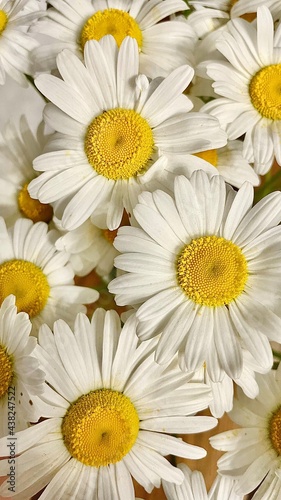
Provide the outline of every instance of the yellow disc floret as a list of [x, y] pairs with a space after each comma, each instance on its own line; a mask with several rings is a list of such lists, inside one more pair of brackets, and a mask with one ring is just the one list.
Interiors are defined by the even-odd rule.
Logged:
[[12, 358], [7, 352], [6, 348], [0, 345], [0, 399], [7, 394], [9, 386], [10, 386], [13, 378], [13, 363]]
[[281, 407], [279, 407], [277, 411], [273, 414], [269, 422], [269, 436], [272, 446], [278, 455], [281, 455]]
[[112, 35], [115, 39], [115, 40], [119, 48], [125, 37], [129, 36], [136, 39], [140, 50], [142, 46], [142, 33], [137, 22], [127, 12], [117, 9], [111, 8], [106, 10], [97, 12], [90, 18], [87, 21], [83, 27], [80, 38], [80, 43], [83, 49], [86, 43], [86, 42], [93, 39], [95, 40], [99, 40], [106, 35]]
[[82, 396], [70, 406], [63, 420], [62, 427], [62, 434], [65, 445], [72, 456], [84, 464], [96, 467], [106, 466], [119, 461], [130, 451], [134, 444], [138, 435], [139, 429], [139, 420], [137, 412], [130, 399], [120, 392], [109, 389], [99, 389]]
[[201, 151], [203, 152], [195, 153], [194, 155], [210, 163], [215, 167], [217, 167], [218, 161], [218, 157], [217, 150], [215, 149], [210, 149], [212, 150]]
[[95, 118], [88, 128], [85, 139], [85, 152], [90, 163], [98, 174], [112, 180], [127, 179], [138, 174], [144, 173], [148, 167], [148, 162], [152, 154], [154, 144], [152, 131], [146, 120], [132, 109], [115, 108], [107, 111]]
[[1, 34], [4, 30], [7, 24], [8, 20], [7, 14], [4, 12], [6, 11], [0, 10], [0, 36]]
[[50, 292], [50, 287], [45, 275], [40, 268], [31, 262], [23, 260], [14, 259], [6, 262], [0, 265], [0, 304], [9, 294], [14, 294], [16, 298], [16, 305], [19, 312], [22, 311], [28, 313], [31, 318], [39, 314], [45, 306]]
[[48, 223], [52, 220], [53, 213], [53, 209], [49, 204], [45, 204], [41, 203], [38, 199], [34, 199], [29, 195], [28, 188], [28, 183], [26, 183], [19, 192], [18, 197], [18, 202], [19, 208], [23, 215], [27, 218], [31, 219], [34, 223], [41, 221]]
[[213, 307], [220, 306], [228, 304], [243, 292], [248, 277], [246, 260], [239, 247], [230, 241], [221, 237], [213, 236], [206, 236], [193, 240], [183, 248], [179, 255], [176, 263], [177, 277], [179, 285], [189, 298], [196, 303], [206, 306]]
[[249, 92], [252, 104], [259, 113], [264, 117], [273, 120], [281, 120], [281, 64], [266, 66], [256, 73], [252, 79], [249, 86]]

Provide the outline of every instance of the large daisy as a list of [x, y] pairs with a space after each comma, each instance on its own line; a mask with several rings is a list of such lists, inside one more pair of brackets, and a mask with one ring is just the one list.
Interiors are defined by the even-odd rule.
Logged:
[[36, 81], [39, 90], [56, 105], [48, 104], [45, 111], [45, 119], [50, 126], [58, 131], [52, 151], [38, 157], [34, 162], [34, 168], [43, 173], [29, 184], [29, 192], [33, 198], [38, 198], [43, 203], [58, 202], [56, 213], [65, 229], [70, 230], [79, 226], [93, 214], [102, 210], [107, 213], [106, 226], [112, 231], [120, 225], [124, 208], [131, 214], [139, 193], [148, 185], [152, 188], [160, 184], [155, 180], [162, 175], [169, 158], [170, 167], [176, 154], [191, 153], [222, 146], [226, 143], [226, 135], [219, 127], [216, 119], [205, 113], [187, 113], [192, 107], [190, 100], [182, 94], [193, 76], [193, 70], [188, 66], [181, 66], [164, 79], [149, 80], [143, 75], [139, 75], [139, 59], [137, 42], [128, 36], [123, 42], [119, 50], [113, 37], [107, 36], [99, 42], [93, 40], [86, 43], [85, 51], [85, 66], [72, 52], [64, 51], [58, 56], [58, 66], [63, 80], [50, 75], [40, 75]]
[[268, 371], [272, 364], [272, 353], [268, 339], [281, 341], [281, 320], [275, 313], [281, 292], [280, 271], [280, 248], [281, 226], [276, 226], [281, 221], [281, 192], [276, 192], [269, 195], [252, 208], [253, 188], [246, 182], [237, 193], [227, 185], [220, 176], [209, 177], [204, 171], [197, 171], [188, 179], [182, 175], [175, 178], [174, 198], [159, 189], [152, 193], [146, 192], [139, 196], [139, 202], [133, 213], [140, 227], [120, 227], [114, 245], [123, 254], [115, 258], [115, 266], [125, 272], [109, 284], [110, 292], [115, 293], [117, 305], [133, 305], [138, 308], [136, 314], [139, 322], [137, 331], [141, 341], [160, 334], [156, 352], [156, 360], [160, 363], [168, 362], [177, 351], [181, 368], [192, 371], [200, 368], [205, 360], [210, 378], [215, 381], [221, 380], [224, 372], [233, 379], [241, 375], [243, 366], [242, 347], [249, 351], [261, 366]]
[[278, 500], [281, 495], [281, 392], [280, 388], [281, 382], [281, 363], [277, 369], [263, 376], [257, 375], [259, 386], [259, 394], [255, 400], [250, 400], [238, 390], [238, 399], [234, 403], [234, 407], [230, 414], [231, 419], [242, 428], [227, 431], [212, 437], [211, 443], [214, 448], [227, 451], [218, 461], [219, 473], [237, 479], [235, 490], [238, 494], [245, 494], [257, 489], [253, 499], [258, 500]]
[[85, 0], [81, 3], [77, 0], [51, 0], [47, 2], [53, 7], [48, 9], [44, 18], [35, 26], [34, 30], [54, 38], [54, 41], [37, 49], [34, 55], [39, 68], [45, 70], [56, 68], [56, 57], [61, 50], [68, 48], [81, 58], [87, 41], [94, 39], [99, 40], [106, 35], [113, 35], [119, 47], [126, 36], [131, 36], [136, 40], [140, 54], [140, 71], [153, 78], [157, 76], [165, 76], [174, 69], [183, 64], [191, 64], [193, 59], [193, 50], [196, 36], [192, 28], [186, 24], [168, 19], [171, 14], [182, 12], [188, 8], [185, 2], [181, 0], [174, 0], [170, 1], [156, 0], [152, 2], [147, 0], [102, 0], [98, 2], [90, 0]]
[[34, 349], [36, 345], [36, 339], [29, 336], [32, 325], [26, 313], [17, 313], [17, 309], [15, 305], [15, 295], [10, 295], [4, 299], [0, 307], [0, 437], [9, 436], [13, 441], [13, 436], [16, 432], [28, 427], [28, 422], [36, 422], [40, 416], [38, 409], [33, 396], [39, 395], [43, 391], [44, 373], [39, 367], [38, 359], [34, 355]]
[[5, 0], [0, 0], [0, 85], [4, 85], [7, 74], [21, 85], [27, 86], [27, 81], [24, 74], [31, 74], [32, 68], [30, 53], [39, 43], [26, 32], [31, 24], [41, 13], [38, 9], [38, 2], [35, 0], [17, 0], [13, 1]]
[[7, 227], [13, 225], [19, 217], [23, 217], [28, 218], [35, 222], [41, 221], [49, 223], [52, 219], [53, 215], [53, 208], [48, 204], [41, 204], [38, 199], [32, 199], [28, 192], [28, 184], [38, 174], [34, 170], [32, 164], [33, 159], [43, 152], [43, 149], [48, 136], [44, 133], [44, 125], [42, 122], [37, 129], [36, 134], [33, 133], [24, 115], [21, 116], [17, 125], [11, 122], [6, 125], [0, 135], [0, 208], [1, 214], [5, 220]]
[[217, 48], [225, 57], [227, 61], [208, 61], [207, 66], [207, 73], [214, 81], [213, 86], [216, 93], [223, 97], [213, 100], [201, 109], [217, 117], [231, 140], [245, 135], [243, 146], [243, 154], [250, 163], [254, 163], [254, 167], [257, 173], [264, 174], [269, 170], [275, 156], [277, 163], [281, 165], [281, 143], [280, 139], [281, 129], [281, 95], [280, 91], [281, 79], [281, 23], [275, 31], [272, 16], [266, 6], [257, 8], [257, 27], [241, 19], [234, 19], [228, 23], [227, 30], [223, 32], [217, 42]]
[[[35, 351], [46, 373], [45, 392], [40, 396], [44, 421], [16, 435], [19, 456], [16, 460], [17, 479], [16, 494], [27, 499], [48, 485], [41, 498], [74, 498], [78, 500], [97, 498], [135, 500], [131, 475], [150, 493], [154, 486], [159, 487], [162, 479], [178, 484], [184, 480], [183, 473], [163, 457], [171, 453], [183, 457], [200, 458], [205, 455], [205, 450], [186, 443], [169, 433], [200, 432], [213, 427], [217, 421], [211, 417], [194, 416], [194, 413], [208, 404], [209, 390], [206, 385], [189, 383], [188, 376], [180, 371], [174, 363], [166, 368], [157, 365], [153, 359], [154, 340], [139, 344], [135, 329], [135, 316], [131, 315], [121, 331], [120, 320], [116, 312], [97, 309], [91, 321], [83, 314], [77, 316], [73, 333], [67, 324], [59, 319], [54, 326], [54, 333], [44, 325], [39, 333], [39, 345]], [[0, 460], [0, 476], [7, 472], [8, 460]], [[0, 495], [11, 496], [6, 481], [0, 488]], [[1, 439], [0, 444], [1, 457], [6, 454], [6, 439]]]
[[48, 224], [41, 222], [34, 224], [29, 219], [18, 219], [14, 226], [8, 230], [2, 217], [0, 220], [0, 239], [1, 243], [0, 258], [0, 304], [9, 294], [15, 294], [17, 310], [27, 312], [33, 325], [33, 333], [37, 332], [38, 328], [43, 322], [51, 326], [56, 319], [61, 318], [71, 322], [77, 313], [86, 310], [84, 304], [94, 302], [98, 297], [98, 292], [84, 287], [75, 286], [73, 281], [74, 273], [69, 261], [69, 255], [64, 252], [58, 252], [54, 245], [54, 231], [48, 232]]

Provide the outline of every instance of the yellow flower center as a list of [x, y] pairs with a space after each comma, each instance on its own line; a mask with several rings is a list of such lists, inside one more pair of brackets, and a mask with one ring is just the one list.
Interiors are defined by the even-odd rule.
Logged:
[[4, 30], [7, 24], [8, 20], [7, 14], [2, 10], [0, 10], [0, 36], [1, 34]]
[[16, 297], [16, 305], [19, 311], [23, 311], [29, 314], [31, 318], [39, 314], [45, 306], [50, 292], [50, 287], [45, 275], [39, 267], [29, 261], [13, 259], [0, 265], [0, 304], [9, 294], [14, 294]]
[[81, 33], [80, 42], [83, 49], [86, 43], [86, 42], [93, 39], [95, 40], [99, 40], [106, 35], [112, 35], [115, 39], [115, 40], [119, 48], [126, 35], [136, 39], [140, 50], [142, 46], [142, 33], [137, 22], [128, 13], [117, 9], [111, 8], [106, 10], [97, 12], [90, 18], [86, 21]]
[[41, 203], [38, 199], [34, 199], [30, 197], [28, 190], [28, 183], [26, 183], [19, 192], [18, 197], [18, 202], [19, 208], [23, 215], [27, 218], [31, 219], [34, 223], [41, 221], [48, 223], [52, 220], [53, 212], [53, 208], [49, 204], [45, 204]]
[[0, 345], [0, 399], [7, 394], [9, 386], [10, 386], [13, 378], [13, 366], [12, 357], [7, 354], [6, 348], [5, 348]]
[[272, 446], [278, 455], [281, 455], [281, 407], [278, 408], [278, 409], [273, 415], [270, 420], [269, 425], [269, 435], [272, 445]]
[[89, 162], [93, 167], [97, 173], [113, 180], [128, 179], [137, 174], [142, 174], [147, 168], [149, 160], [153, 151], [154, 144], [152, 131], [146, 120], [132, 109], [115, 108], [107, 111], [95, 118], [89, 126], [85, 138], [85, 152]]
[[249, 92], [252, 104], [263, 117], [273, 120], [281, 120], [281, 64], [266, 66], [256, 73], [252, 79], [249, 86]]
[[84, 464], [96, 467], [106, 466], [119, 461], [128, 453], [134, 444], [138, 435], [139, 429], [139, 419], [135, 408], [130, 399], [120, 392], [109, 389], [100, 389], [81, 396], [78, 400], [71, 405], [66, 414], [63, 420], [62, 427], [62, 432], [65, 445], [72, 456]]
[[206, 306], [215, 307], [229, 304], [233, 300], [243, 292], [248, 275], [247, 270], [247, 262], [239, 247], [230, 241], [221, 237], [213, 236], [206, 236], [190, 241], [192, 242], [184, 247], [179, 255], [176, 263], [178, 283], [189, 298], [196, 303]]
[[196, 156], [203, 159], [211, 164], [215, 167], [217, 167], [218, 159], [217, 149], [212, 149], [210, 150], [204, 151], [197, 153], [193, 154]]

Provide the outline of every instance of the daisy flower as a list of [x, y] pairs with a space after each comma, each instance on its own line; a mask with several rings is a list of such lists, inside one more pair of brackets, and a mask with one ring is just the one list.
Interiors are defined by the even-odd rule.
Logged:
[[48, 232], [48, 224], [41, 222], [34, 224], [29, 219], [18, 219], [14, 226], [8, 230], [3, 219], [0, 217], [0, 239], [1, 243], [0, 264], [0, 304], [9, 294], [15, 294], [17, 310], [27, 312], [33, 325], [33, 334], [43, 322], [51, 326], [56, 319], [61, 318], [71, 322], [77, 313], [86, 309], [82, 304], [94, 302], [98, 297], [98, 292], [84, 287], [76, 287], [73, 280], [74, 272], [68, 261], [70, 257], [64, 252], [58, 252], [53, 243], [54, 231]]
[[49, 223], [52, 219], [53, 215], [53, 209], [50, 205], [40, 203], [39, 200], [31, 198], [28, 192], [28, 183], [38, 175], [34, 170], [32, 164], [33, 159], [42, 153], [47, 137], [44, 131], [44, 127], [43, 123], [38, 126], [36, 136], [31, 130], [25, 116], [21, 116], [17, 126], [11, 122], [6, 125], [0, 136], [0, 208], [1, 214], [4, 218], [7, 226], [13, 225], [19, 217], [23, 217], [28, 218], [35, 222], [41, 221]]
[[18, 314], [15, 304], [15, 295], [10, 295], [5, 298], [0, 307], [0, 437], [13, 434], [18, 431], [28, 427], [28, 422], [36, 422], [40, 416], [33, 397], [43, 392], [44, 372], [39, 369], [39, 364], [38, 360], [34, 355], [34, 349], [36, 345], [36, 339], [29, 336], [32, 326], [27, 314], [22, 312]]
[[280, 14], [280, 0], [197, 0], [191, 0], [187, 3], [196, 10], [190, 14], [188, 18], [188, 22], [196, 32], [199, 37], [203, 37], [210, 32], [224, 26], [227, 21], [234, 18], [241, 17], [250, 22], [254, 20], [259, 6], [266, 5], [270, 10], [275, 19], [279, 18]]
[[202, 473], [198, 471], [191, 471], [187, 465], [181, 462], [177, 467], [184, 473], [184, 480], [181, 485], [173, 484], [163, 481], [163, 487], [167, 500], [243, 500], [243, 496], [237, 495], [234, 491], [235, 482], [230, 478], [217, 476], [208, 494]]
[[160, 190], [141, 194], [134, 215], [140, 227], [120, 227], [114, 245], [123, 254], [116, 257], [114, 266], [126, 272], [109, 283], [110, 292], [115, 293], [117, 305], [133, 305], [138, 308], [136, 313], [138, 321], [137, 333], [142, 341], [160, 334], [156, 352], [156, 362], [167, 363], [178, 351], [180, 367], [195, 372], [206, 361], [208, 373], [213, 381], [221, 381], [224, 372], [234, 380], [241, 375], [243, 367], [242, 345], [267, 372], [271, 368], [273, 360], [269, 340], [281, 341], [281, 320], [275, 313], [281, 291], [280, 272], [280, 248], [281, 226], [276, 226], [281, 221], [281, 192], [276, 192], [268, 195], [252, 208], [253, 187], [245, 182], [237, 193], [224, 182], [219, 175], [210, 178], [204, 171], [197, 171], [188, 179], [182, 175], [175, 178], [174, 198]]
[[281, 493], [281, 394], [280, 390], [281, 378], [281, 363], [278, 368], [263, 376], [257, 375], [259, 386], [259, 394], [255, 400], [250, 400], [238, 390], [238, 399], [234, 401], [234, 407], [230, 414], [231, 419], [242, 428], [232, 430], [213, 436], [210, 440], [213, 447], [227, 452], [218, 460], [219, 473], [237, 479], [236, 494], [245, 494], [257, 488], [253, 500], [279, 500]]
[[55, 40], [37, 49], [34, 54], [39, 70], [48, 70], [56, 68], [56, 57], [61, 50], [68, 48], [79, 57], [82, 58], [86, 42], [93, 39], [99, 41], [103, 36], [112, 35], [119, 47], [126, 36], [130, 36], [136, 40], [140, 57], [140, 71], [150, 77], [165, 76], [171, 71], [184, 64], [191, 64], [194, 45], [196, 36], [192, 28], [186, 24], [180, 23], [167, 19], [172, 14], [189, 9], [183, 0], [174, 0], [170, 1], [156, 0], [152, 2], [147, 0], [102, 0], [98, 2], [90, 0], [85, 0], [81, 3], [77, 0], [50, 0], [48, 3], [53, 7], [46, 11], [46, 16], [37, 23], [33, 30], [47, 35]]
[[[183, 473], [163, 458], [170, 453], [185, 457], [200, 458], [206, 454], [204, 449], [185, 443], [181, 439], [168, 435], [172, 433], [200, 432], [213, 427], [217, 421], [211, 417], [194, 416], [195, 412], [205, 407], [209, 399], [209, 390], [207, 385], [188, 383], [188, 375], [181, 372], [174, 363], [165, 369], [153, 361], [153, 340], [140, 344], [135, 331], [135, 315], [131, 316], [122, 328], [117, 312], [98, 309], [94, 314], [91, 321], [82, 313], [77, 316], [73, 333], [65, 322], [58, 320], [54, 326], [54, 333], [44, 325], [40, 331], [36, 354], [46, 372], [45, 392], [40, 397], [42, 404], [42, 415], [46, 420], [16, 435], [19, 456], [16, 460], [17, 478], [16, 495], [30, 497], [48, 485], [41, 498], [97, 498], [134, 500], [135, 496], [131, 476], [149, 492], [155, 487], [159, 487], [162, 479], [179, 484], [184, 480]], [[0, 488], [0, 495], [11, 496], [6, 480]], [[0, 475], [6, 474], [8, 465], [7, 460], [0, 460]], [[0, 454], [5, 454], [6, 442], [4, 438], [0, 442]]]
[[117, 233], [117, 230], [111, 231], [108, 229], [102, 229], [96, 226], [88, 218], [82, 225], [58, 238], [55, 245], [58, 250], [65, 251], [70, 254], [70, 260], [76, 276], [86, 276], [94, 269], [100, 276], [105, 277], [109, 275], [114, 266], [114, 259], [119, 253], [112, 244]]
[[27, 86], [27, 81], [24, 74], [32, 74], [30, 53], [39, 43], [29, 35], [27, 31], [33, 21], [38, 18], [41, 14], [38, 8], [38, 2], [35, 0], [0, 0], [0, 85], [4, 85], [6, 78], [6, 74], [23, 86]]
[[210, 378], [205, 362], [202, 366], [193, 376], [191, 380], [205, 383], [210, 386], [213, 398], [209, 406], [211, 414], [217, 418], [221, 418], [225, 412], [229, 412], [233, 408], [234, 387], [234, 383], [242, 388], [245, 394], [250, 398], [255, 398], [258, 394], [259, 389], [255, 377], [255, 372], [262, 373], [268, 371], [261, 368], [260, 364], [254, 359], [248, 351], [242, 349], [243, 362], [243, 366], [241, 374], [239, 377], [233, 380], [225, 373], [223, 375], [220, 381], [215, 382]]
[[45, 121], [58, 132], [54, 150], [40, 156], [34, 160], [34, 168], [42, 173], [29, 184], [29, 194], [43, 203], [59, 202], [55, 215], [62, 221], [63, 229], [70, 230], [77, 228], [91, 216], [102, 210], [107, 213], [106, 226], [112, 231], [120, 225], [124, 209], [131, 214], [139, 193], [147, 187], [159, 186], [157, 175], [162, 176], [167, 163], [172, 164], [174, 155], [187, 152], [192, 153], [225, 145], [226, 141], [225, 133], [219, 128], [217, 119], [202, 113], [187, 113], [192, 107], [190, 100], [182, 94], [193, 76], [193, 70], [188, 66], [181, 66], [164, 79], [149, 80], [143, 75], [138, 75], [139, 59], [137, 42], [128, 36], [123, 42], [119, 50], [113, 37], [107, 36], [99, 42], [92, 40], [85, 45], [85, 66], [72, 52], [64, 51], [58, 56], [58, 67], [64, 81], [51, 75], [40, 75], [35, 82], [39, 89], [54, 105], [48, 104], [45, 111]]
[[[196, 158], [196, 164], [194, 158], [190, 162], [190, 155], [178, 155], [174, 161], [174, 165], [170, 172], [176, 175], [184, 175], [189, 178], [195, 170], [201, 169], [211, 175], [221, 175], [225, 181], [238, 188], [240, 188], [245, 181], [249, 182], [254, 186], [258, 186], [260, 182], [259, 176], [256, 173], [252, 167], [243, 156], [243, 145], [241, 141], [235, 140], [237, 141], [229, 141], [225, 147], [216, 149], [207, 150], [199, 153], [195, 153]], [[169, 165], [166, 169], [169, 170]]]
[[243, 145], [243, 154], [250, 163], [254, 163], [254, 167], [257, 173], [264, 174], [269, 170], [275, 157], [278, 164], [281, 165], [281, 144], [280, 140], [281, 126], [281, 95], [279, 91], [281, 79], [281, 23], [274, 34], [274, 26], [272, 16], [266, 6], [257, 8], [257, 27], [241, 19], [234, 19], [228, 23], [227, 30], [223, 32], [217, 42], [217, 48], [225, 57], [228, 61], [210, 61], [207, 65], [207, 73], [214, 81], [213, 86], [216, 93], [222, 97], [207, 104], [201, 109], [217, 117], [231, 140], [239, 137], [245, 134]]

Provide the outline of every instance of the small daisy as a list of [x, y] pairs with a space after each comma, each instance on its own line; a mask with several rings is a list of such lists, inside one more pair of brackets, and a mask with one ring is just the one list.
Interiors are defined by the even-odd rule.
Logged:
[[64, 81], [51, 75], [40, 75], [35, 82], [39, 89], [54, 105], [48, 104], [45, 111], [45, 121], [58, 132], [53, 150], [34, 159], [34, 168], [43, 173], [29, 184], [29, 194], [43, 203], [58, 202], [56, 216], [61, 219], [63, 228], [69, 230], [77, 228], [91, 216], [102, 209], [107, 212], [106, 226], [112, 231], [120, 225], [124, 209], [130, 214], [137, 201], [138, 194], [145, 189], [155, 188], [169, 160], [171, 166], [176, 154], [193, 153], [226, 145], [226, 134], [219, 128], [217, 119], [203, 113], [188, 113], [193, 103], [181, 93], [188, 86], [194, 71], [188, 66], [182, 66], [174, 71], [166, 78], [149, 81], [144, 75], [139, 75], [139, 56], [136, 40], [127, 36], [119, 50], [113, 37], [106, 36], [99, 42], [92, 40], [85, 45], [85, 65], [73, 54], [65, 49], [58, 57], [58, 67]]
[[262, 369], [260, 365], [249, 352], [242, 349], [243, 361], [243, 366], [241, 375], [233, 380], [225, 373], [223, 375], [220, 381], [214, 382], [210, 377], [206, 368], [206, 362], [193, 376], [191, 380], [205, 383], [210, 386], [213, 398], [209, 406], [210, 411], [213, 416], [217, 418], [221, 418], [225, 412], [229, 412], [233, 408], [234, 387], [234, 383], [242, 388], [245, 394], [250, 398], [255, 398], [258, 394], [259, 389], [255, 377], [255, 372], [264, 373], [269, 370]]
[[[194, 413], [208, 404], [209, 394], [207, 385], [188, 383], [188, 375], [181, 372], [174, 363], [165, 368], [156, 364], [153, 359], [154, 340], [139, 344], [135, 329], [135, 315], [131, 316], [122, 328], [117, 312], [98, 309], [90, 322], [84, 314], [78, 314], [73, 331], [61, 319], [54, 324], [54, 333], [44, 325], [40, 331], [36, 354], [46, 372], [45, 392], [39, 397], [42, 401], [42, 415], [46, 420], [17, 435], [18, 451], [20, 455], [16, 460], [17, 481], [15, 494], [25, 498], [32, 496], [48, 485], [41, 498], [74, 498], [78, 500], [97, 498], [135, 500], [132, 477], [150, 493], [154, 487], [159, 487], [162, 479], [179, 485], [184, 479], [183, 473], [163, 457], [171, 453], [183, 457], [200, 458], [206, 454], [204, 449], [186, 443], [170, 434], [200, 432], [213, 427], [217, 421], [211, 417], [194, 416]], [[0, 488], [0, 495], [11, 496], [6, 480]], [[5, 474], [9, 465], [7, 460], [0, 460], [0, 475]], [[6, 442], [4, 438], [0, 442], [1, 457], [5, 452]]]
[[35, 0], [0, 0], [0, 85], [4, 85], [6, 78], [6, 74], [23, 86], [27, 86], [27, 81], [24, 74], [31, 74], [32, 70], [30, 53], [39, 43], [26, 33], [31, 23], [41, 15], [38, 9], [38, 2]]
[[[259, 177], [249, 163], [243, 156], [243, 145], [241, 141], [235, 140], [237, 141], [229, 141], [225, 147], [217, 149], [213, 149], [194, 154], [198, 158], [196, 164], [194, 158], [190, 162], [190, 155], [178, 155], [174, 161], [172, 172], [177, 175], [181, 174], [190, 177], [195, 170], [201, 169], [212, 175], [220, 174], [226, 182], [238, 188], [240, 188], [245, 181], [250, 182], [253, 186], [257, 186], [261, 183]], [[175, 166], [175, 162], [177, 162], [177, 166]]]
[[85, 276], [95, 269], [96, 273], [103, 277], [108, 276], [114, 267], [114, 259], [119, 253], [112, 244], [117, 233], [117, 229], [113, 231], [106, 229], [102, 229], [96, 226], [88, 218], [82, 225], [58, 238], [55, 244], [56, 248], [61, 251], [65, 251], [70, 255], [69, 259], [77, 276]]
[[217, 476], [208, 494], [202, 473], [198, 471], [191, 471], [187, 465], [181, 462], [177, 467], [184, 473], [184, 480], [181, 485], [173, 484], [163, 481], [163, 487], [167, 500], [243, 500], [243, 496], [237, 495], [234, 491], [235, 482], [230, 478]]
[[227, 133], [230, 140], [235, 139], [245, 134], [243, 145], [243, 155], [250, 163], [254, 163], [254, 168], [258, 174], [265, 174], [270, 168], [275, 157], [278, 164], [281, 165], [281, 143], [280, 139], [281, 129], [281, 94], [279, 90], [281, 83], [281, 23], [274, 34], [274, 26], [272, 16], [266, 6], [257, 8], [257, 27], [241, 19], [235, 19], [227, 24], [227, 30], [222, 32], [217, 42], [217, 48], [225, 57], [228, 61], [210, 61], [207, 65], [207, 73], [214, 81], [213, 86], [216, 93], [222, 97], [214, 100], [203, 106], [202, 110], [216, 116]]
[[255, 400], [250, 400], [238, 390], [238, 399], [234, 403], [234, 407], [230, 414], [231, 419], [242, 428], [232, 430], [213, 436], [210, 440], [213, 447], [228, 452], [218, 460], [219, 472], [224, 475], [237, 479], [236, 494], [246, 494], [258, 488], [253, 498], [258, 500], [279, 500], [281, 493], [281, 372], [281, 363], [278, 368], [263, 376], [257, 375], [259, 386], [259, 394]]
[[38, 175], [34, 170], [32, 164], [33, 159], [42, 153], [47, 137], [44, 131], [43, 122], [38, 128], [35, 136], [29, 126], [25, 116], [21, 116], [18, 126], [12, 123], [7, 124], [0, 135], [0, 211], [7, 225], [10, 226], [14, 224], [18, 218], [23, 217], [28, 218], [35, 222], [41, 221], [49, 223], [52, 219], [53, 215], [53, 209], [50, 205], [40, 203], [39, 200], [31, 198], [28, 192], [28, 183]]
[[9, 294], [15, 294], [17, 310], [27, 312], [33, 325], [33, 334], [43, 322], [51, 326], [56, 319], [61, 318], [71, 322], [78, 312], [86, 310], [82, 304], [94, 302], [98, 297], [98, 292], [84, 287], [75, 286], [73, 281], [74, 273], [68, 261], [70, 257], [64, 252], [58, 252], [53, 244], [54, 234], [53, 230], [48, 233], [48, 224], [41, 222], [34, 224], [29, 219], [18, 219], [14, 226], [8, 230], [2, 217], [0, 220], [0, 239], [1, 243], [0, 258], [0, 304]]
[[159, 189], [152, 193], [146, 192], [139, 196], [139, 202], [133, 213], [140, 227], [120, 227], [114, 245], [123, 254], [116, 257], [114, 266], [126, 272], [109, 283], [109, 291], [116, 294], [117, 305], [134, 305], [139, 308], [136, 313], [139, 323], [137, 329], [140, 339], [145, 340], [161, 333], [156, 351], [156, 362], [165, 363], [178, 351], [180, 367], [195, 372], [206, 360], [208, 373], [213, 381], [221, 381], [224, 372], [233, 379], [240, 377], [243, 367], [242, 344], [266, 371], [270, 370], [273, 360], [269, 340], [281, 341], [281, 320], [275, 313], [281, 291], [280, 271], [280, 248], [281, 226], [277, 226], [281, 219], [281, 192], [275, 192], [264, 198], [252, 209], [253, 187], [246, 182], [237, 193], [224, 182], [220, 175], [209, 177], [204, 171], [197, 171], [188, 179], [182, 175], [175, 178], [174, 198]]
[[191, 64], [194, 45], [196, 36], [192, 28], [186, 24], [167, 19], [172, 14], [189, 9], [183, 0], [162, 1], [158, 0], [151, 2], [147, 0], [102, 0], [98, 2], [90, 0], [86, 0], [82, 2], [71, 0], [51, 0], [47, 2], [54, 7], [47, 10], [46, 17], [38, 22], [33, 30], [57, 39], [47, 45], [43, 45], [35, 51], [35, 59], [40, 70], [48, 70], [56, 68], [56, 57], [61, 50], [67, 48], [81, 58], [87, 41], [94, 39], [99, 41], [104, 35], [112, 35], [119, 47], [126, 36], [131, 36], [136, 40], [140, 57], [140, 71], [150, 77], [165, 76], [171, 71], [184, 64]]
[[33, 397], [43, 392], [44, 372], [39, 369], [39, 364], [38, 360], [34, 355], [34, 349], [36, 345], [36, 339], [29, 336], [32, 326], [27, 314], [22, 312], [18, 314], [15, 304], [15, 295], [9, 295], [2, 303], [0, 307], [0, 437], [8, 435], [12, 435], [16, 432], [28, 427], [28, 422], [36, 422], [40, 416], [38, 409], [34, 403]]
[[188, 21], [199, 37], [203, 37], [209, 33], [225, 25], [227, 21], [238, 17], [242, 17], [250, 22], [255, 19], [258, 6], [266, 5], [270, 10], [275, 19], [280, 18], [280, 0], [200, 0], [191, 0], [187, 3], [196, 10], [188, 16]]

